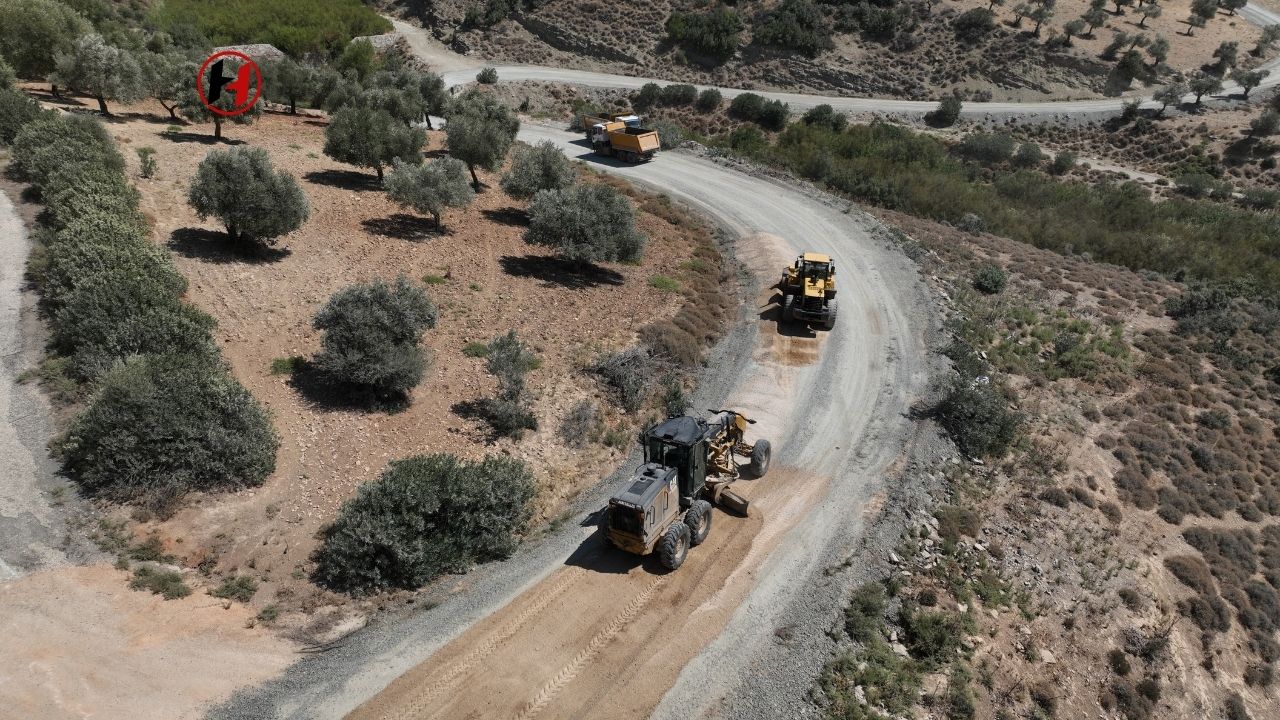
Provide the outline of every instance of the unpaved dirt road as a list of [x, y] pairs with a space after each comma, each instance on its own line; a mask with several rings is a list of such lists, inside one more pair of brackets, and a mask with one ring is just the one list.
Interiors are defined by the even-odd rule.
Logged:
[[[768, 478], [738, 484], [754, 504], [747, 520], [717, 513], [711, 537], [676, 574], [659, 573], [652, 564], [602, 549], [590, 515], [618, 483], [608, 483], [584, 503], [568, 528], [505, 563], [479, 569], [459, 582], [460, 593], [433, 609], [371, 628], [348, 639], [348, 644], [295, 666], [284, 677], [215, 711], [214, 717], [338, 718], [425, 717], [648, 717], [670, 692], [681, 697], [679, 717], [714, 708], [742, 686], [751, 667], [777, 647], [775, 629], [796, 625], [819, 594], [824, 569], [842, 560], [863, 528], [862, 513], [914, 432], [906, 411], [928, 383], [926, 336], [934, 324], [915, 266], [875, 233], [876, 221], [846, 206], [832, 207], [789, 185], [748, 175], [691, 155], [667, 152], [659, 162], [630, 167], [593, 157], [577, 135], [535, 125], [520, 131], [524, 141], [553, 140], [572, 157], [661, 190], [715, 219], [737, 239], [735, 252], [764, 287], [803, 248], [829, 250], [841, 273], [839, 322], [834, 332], [817, 334], [778, 329], [768, 289], [760, 297], [737, 350], [731, 349], [709, 384], [728, 390], [716, 398], [758, 420], [751, 432], [774, 442], [774, 469]], [[799, 706], [822, 656], [801, 650], [820, 643], [843, 592], [830, 591], [820, 621], [789, 631], [793, 676], [777, 675], [786, 692], [771, 694], [760, 718]], [[681, 672], [692, 663], [701, 667], [694, 677]], [[746, 358], [737, 368], [729, 361], [734, 354]]]
[[[1144, 108], [1159, 109], [1162, 103], [1152, 101], [1150, 95], [1131, 95], [1115, 98], [1034, 102], [965, 102], [962, 112], [964, 116], [1001, 118], [1018, 117], [1060, 118], [1106, 116], [1119, 111], [1124, 103], [1135, 98], [1141, 99]], [[880, 98], [858, 98], [753, 90], [756, 94], [788, 103], [794, 111], [803, 111], [820, 104], [828, 104], [838, 111], [852, 113], [878, 113], [917, 117], [936, 108], [937, 102], [899, 100]], [[416, 53], [439, 70], [448, 84], [457, 85], [473, 81], [476, 73], [485, 64], [481, 59], [460, 56], [444, 47], [422, 28], [390, 17], [397, 31], [404, 35]], [[649, 82], [667, 84], [665, 80], [529, 65], [496, 65], [500, 81], [531, 80], [568, 83], [594, 87], [637, 89]], [[1280, 23], [1280, 15], [1252, 2], [1239, 11], [1239, 17], [1260, 27]], [[1258, 68], [1270, 72], [1255, 92], [1280, 84], [1280, 56], [1263, 64]], [[1214, 97], [1227, 98], [1242, 92], [1236, 83], [1228, 81]], [[727, 99], [748, 91], [735, 88], [719, 88]], [[1194, 103], [1194, 95], [1187, 94], [1182, 102]]]

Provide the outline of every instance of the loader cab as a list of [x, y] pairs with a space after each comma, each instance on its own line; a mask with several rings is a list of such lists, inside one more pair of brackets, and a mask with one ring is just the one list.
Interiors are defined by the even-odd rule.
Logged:
[[797, 259], [795, 266], [800, 276], [806, 280], [812, 282], [825, 281], [833, 274], [835, 269], [834, 264], [827, 255], [815, 253], [806, 253]]

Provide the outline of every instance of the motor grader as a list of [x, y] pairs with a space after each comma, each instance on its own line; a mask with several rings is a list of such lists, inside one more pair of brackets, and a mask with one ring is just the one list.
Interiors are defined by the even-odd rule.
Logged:
[[834, 264], [829, 256], [821, 253], [805, 252], [797, 258], [793, 265], [785, 269], [778, 286], [783, 295], [781, 318], [783, 322], [802, 322], [818, 324], [830, 331], [834, 327], [837, 315], [837, 307]]
[[636, 163], [652, 159], [660, 147], [659, 137], [655, 131], [641, 127], [641, 118], [633, 114], [616, 114], [609, 116], [584, 115], [581, 119], [582, 126], [585, 130], [587, 140], [596, 154], [617, 157], [625, 162]]
[[705, 419], [688, 416], [671, 417], [641, 433], [645, 461], [626, 488], [612, 497], [603, 512], [600, 527], [606, 543], [638, 555], [656, 552], [662, 565], [673, 571], [682, 565], [689, 549], [702, 543], [710, 532], [713, 503], [745, 517], [749, 502], [728, 487], [741, 476], [735, 457], [750, 458], [747, 470], [754, 477], [762, 477], [769, 468], [771, 450], [769, 442], [763, 438], [750, 445], [745, 439], [746, 427], [755, 422], [734, 410], [711, 410], [712, 415]]

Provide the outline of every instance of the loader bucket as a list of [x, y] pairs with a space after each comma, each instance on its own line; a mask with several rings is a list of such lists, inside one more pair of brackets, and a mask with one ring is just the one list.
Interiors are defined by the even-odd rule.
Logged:
[[728, 488], [724, 488], [719, 494], [718, 503], [725, 509], [736, 514], [744, 517], [748, 515], [748, 508], [749, 504], [748, 500], [737, 494]]

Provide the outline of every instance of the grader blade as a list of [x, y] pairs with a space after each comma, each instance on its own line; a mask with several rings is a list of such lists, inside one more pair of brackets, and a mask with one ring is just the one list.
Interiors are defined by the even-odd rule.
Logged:
[[744, 517], [748, 515], [748, 511], [749, 501], [726, 487], [720, 491], [718, 500], [720, 505], [727, 510]]

